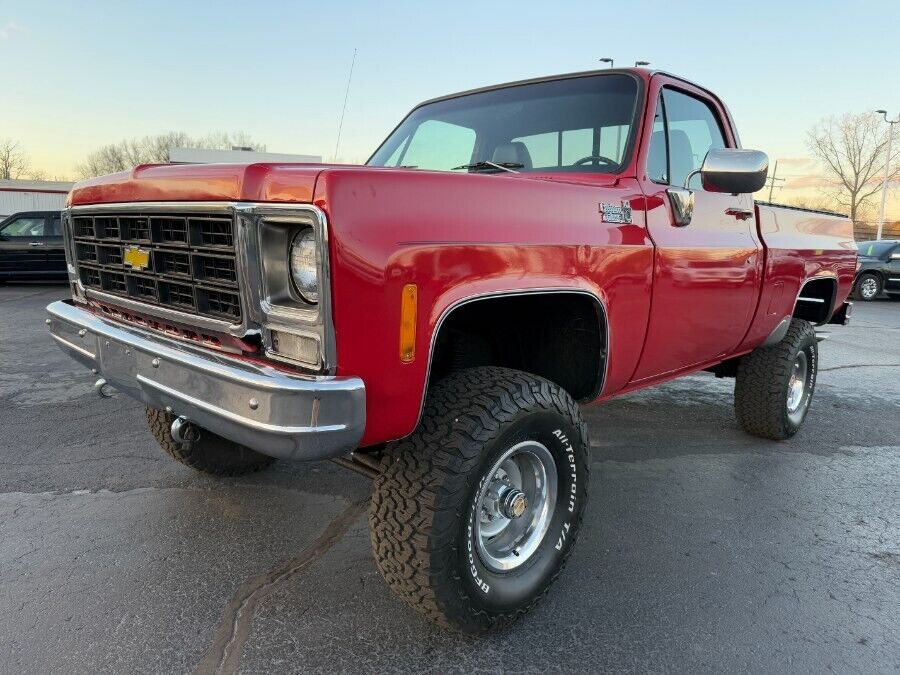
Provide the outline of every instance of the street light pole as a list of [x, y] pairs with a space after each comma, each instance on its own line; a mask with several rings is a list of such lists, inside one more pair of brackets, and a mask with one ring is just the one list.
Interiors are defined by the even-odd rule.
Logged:
[[614, 58], [605, 57], [604, 58], [600, 58], [599, 61], [604, 63], [608, 63], [610, 68], [614, 67]]
[[900, 115], [899, 113], [896, 120], [888, 120], [886, 110], [877, 110], [876, 112], [882, 114], [885, 122], [889, 124], [887, 151], [885, 162], [884, 176], [883, 180], [882, 193], [876, 239], [881, 241], [885, 217], [885, 210], [889, 176], [892, 146], [893, 126], [900, 121]]

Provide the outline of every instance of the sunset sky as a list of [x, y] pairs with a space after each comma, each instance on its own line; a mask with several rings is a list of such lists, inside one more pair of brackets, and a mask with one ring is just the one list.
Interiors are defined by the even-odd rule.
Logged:
[[[617, 65], [631, 65], [637, 58], [696, 81], [718, 92], [731, 108], [745, 146], [765, 150], [789, 181], [781, 196], [813, 193], [817, 168], [806, 159], [805, 133], [820, 117], [885, 108], [894, 116], [900, 111], [900, 1], [739, 3], [659, 2], [416, 2], [265, 3], [233, 2], [108, 2], [54, 3], [37, 0], [0, 0], [0, 137], [20, 140], [35, 167], [52, 176], [74, 174], [76, 164], [101, 144], [178, 129], [199, 136], [211, 131], [244, 131], [271, 151], [316, 154], [332, 159], [352, 51], [359, 49], [338, 159], [362, 162], [399, 120], [417, 101], [446, 93], [499, 82], [600, 67], [599, 57], [614, 57]], [[896, 189], [887, 215], [900, 219], [900, 191]]]

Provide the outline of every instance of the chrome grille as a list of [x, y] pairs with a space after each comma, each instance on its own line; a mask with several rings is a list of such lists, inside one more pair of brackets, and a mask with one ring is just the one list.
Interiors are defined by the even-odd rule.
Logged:
[[[232, 217], [218, 214], [166, 213], [149, 213], [72, 215], [71, 229], [74, 239], [75, 262], [82, 284], [87, 288], [146, 303], [239, 324], [242, 317], [234, 243], [234, 222]], [[126, 262], [125, 249], [136, 246], [150, 255], [147, 269], [134, 269]]]

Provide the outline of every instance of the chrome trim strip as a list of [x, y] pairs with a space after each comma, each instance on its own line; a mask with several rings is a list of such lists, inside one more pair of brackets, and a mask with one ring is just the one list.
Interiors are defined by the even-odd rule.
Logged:
[[604, 333], [605, 341], [603, 353], [603, 367], [602, 374], [594, 390], [588, 400], [594, 401], [602, 395], [607, 378], [609, 359], [610, 329], [607, 309], [602, 299], [594, 293], [586, 289], [566, 287], [550, 288], [523, 289], [487, 292], [464, 297], [449, 305], [441, 314], [430, 337], [430, 342], [424, 387], [416, 427], [420, 423], [423, 415], [428, 385], [430, 377], [436, 339], [445, 320], [455, 310], [465, 305], [482, 300], [504, 297], [512, 297], [528, 295], [539, 295], [567, 293], [587, 296], [596, 302], [601, 311], [605, 329]]
[[171, 340], [145, 330], [121, 326], [68, 303], [59, 301], [47, 306], [50, 333], [65, 352], [87, 367], [93, 369], [113, 387], [143, 403], [158, 409], [168, 409], [225, 438], [271, 456], [299, 460], [313, 460], [337, 457], [357, 447], [365, 428], [365, 386], [360, 378], [291, 374]]
[[51, 333], [50, 336], [65, 349], [71, 349], [92, 360], [96, 360], [96, 354], [75, 344], [72, 342], [65, 339], [58, 335]]

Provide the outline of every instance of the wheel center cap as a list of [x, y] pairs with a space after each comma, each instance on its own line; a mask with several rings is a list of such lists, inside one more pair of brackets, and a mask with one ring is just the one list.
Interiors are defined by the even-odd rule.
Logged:
[[521, 517], [524, 513], [528, 506], [527, 499], [524, 493], [517, 489], [510, 489], [503, 497], [500, 507], [503, 514], [506, 518], [513, 519]]

